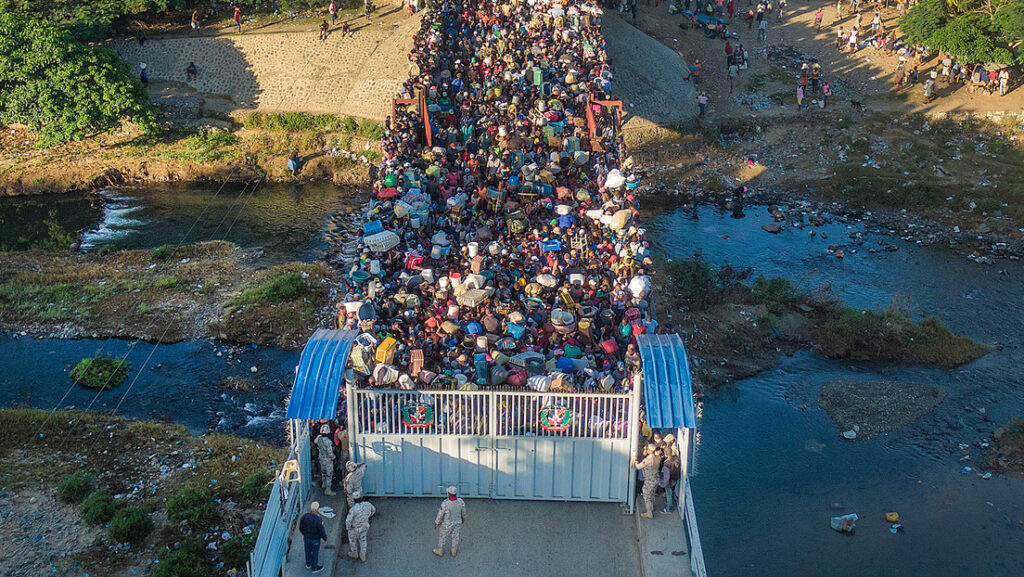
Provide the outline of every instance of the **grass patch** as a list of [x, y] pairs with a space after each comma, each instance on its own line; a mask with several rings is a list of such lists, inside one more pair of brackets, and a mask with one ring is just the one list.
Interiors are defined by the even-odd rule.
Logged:
[[149, 511], [145, 508], [140, 506], [129, 506], [117, 511], [111, 519], [108, 530], [109, 537], [116, 542], [123, 543], [138, 544], [145, 540], [154, 527], [149, 515]]
[[752, 294], [755, 302], [766, 306], [769, 313], [776, 316], [781, 315], [787, 307], [807, 299], [808, 295], [793, 285], [788, 279], [777, 277], [769, 279], [760, 274], [751, 286]]
[[197, 538], [191, 538], [183, 541], [174, 548], [166, 547], [160, 550], [157, 556], [158, 561], [152, 573], [152, 577], [207, 577], [210, 573], [202, 541]]
[[667, 261], [658, 267], [666, 275], [667, 283], [663, 290], [680, 304], [694, 310], [701, 310], [724, 301], [731, 291], [746, 290], [742, 283], [750, 274], [749, 270], [735, 268], [727, 264], [715, 270], [701, 252], [695, 252], [690, 258]]
[[865, 361], [894, 361], [935, 365], [948, 368], [958, 366], [976, 359], [987, 351], [984, 346], [967, 337], [955, 335], [939, 320], [933, 317], [924, 318], [920, 323], [913, 322], [905, 312], [891, 308], [881, 312], [855, 309], [839, 305], [829, 312], [819, 331], [816, 344], [820, 352], [828, 357]]
[[319, 313], [326, 307], [330, 279], [333, 273], [329, 267], [322, 263], [289, 263], [263, 271], [250, 281], [239, 296], [227, 302], [220, 319], [210, 326], [210, 331], [228, 341], [272, 344], [291, 349], [299, 347], [319, 324]]
[[181, 489], [167, 500], [166, 511], [168, 518], [177, 521], [186, 521], [192, 526], [198, 528], [208, 525], [217, 518], [217, 507], [208, 491], [193, 487], [186, 487]]
[[241, 497], [246, 501], [250, 503], [265, 503], [269, 498], [271, 491], [271, 483], [274, 478], [274, 473], [267, 469], [261, 469], [250, 474], [245, 478], [241, 486], [240, 493]]
[[249, 557], [255, 546], [257, 538], [257, 534], [243, 535], [235, 536], [224, 543], [221, 549], [221, 559], [226, 569], [241, 569], [245, 567]]
[[180, 280], [177, 276], [171, 275], [167, 275], [158, 278], [155, 282], [155, 286], [159, 288], [166, 289], [172, 289], [176, 287], [180, 284]]
[[82, 359], [71, 372], [71, 378], [78, 385], [92, 389], [103, 390], [120, 385], [126, 380], [130, 369], [130, 363], [122, 359], [115, 359], [102, 357]]
[[56, 495], [59, 501], [66, 503], [81, 503], [91, 491], [93, 486], [92, 478], [87, 472], [79, 471], [66, 477], [59, 482], [56, 488]]
[[155, 261], [166, 261], [174, 255], [175, 249], [174, 245], [163, 245], [156, 248], [151, 251], [151, 258]]
[[102, 525], [110, 521], [115, 513], [117, 508], [109, 491], [103, 490], [99, 490], [90, 494], [81, 505], [79, 513], [83, 521], [89, 525]]
[[301, 112], [275, 113], [257, 112], [250, 112], [244, 116], [242, 123], [246, 129], [259, 129], [292, 132], [309, 132], [313, 131], [336, 132], [353, 135], [372, 140], [378, 140], [383, 135], [383, 128], [379, 123], [365, 119], [358, 120], [348, 116], [344, 116], [328, 114], [313, 114]]

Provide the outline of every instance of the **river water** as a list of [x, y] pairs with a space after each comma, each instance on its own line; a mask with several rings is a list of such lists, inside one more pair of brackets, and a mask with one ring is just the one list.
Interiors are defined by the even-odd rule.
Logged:
[[[748, 267], [767, 276], [785, 276], [809, 291], [826, 286], [855, 307], [884, 308], [896, 297], [918, 315], [936, 314], [955, 330], [999, 347], [972, 364], [949, 371], [930, 367], [832, 361], [808, 352], [797, 353], [774, 369], [707, 395], [702, 402], [694, 492], [708, 566], [715, 576], [887, 576], [1020, 575], [1024, 536], [1024, 483], [997, 475], [985, 481], [976, 473], [961, 474], [959, 443], [980, 443], [992, 429], [1024, 411], [1024, 267], [1019, 263], [975, 264], [942, 248], [923, 248], [861, 223], [836, 223], [771, 235], [759, 227], [773, 219], [764, 207], [750, 207], [741, 219], [711, 206], [665, 212], [644, 220], [660, 255], [680, 259], [700, 249], [711, 262]], [[197, 434], [212, 429], [283, 442], [283, 407], [299, 355], [275, 349], [238, 347], [231, 366], [224, 346], [208, 340], [159, 346], [116, 340], [44, 340], [0, 334], [0, 405], [25, 404], [45, 408], [74, 406], [181, 423]], [[253, 195], [251, 187], [172, 186], [105, 192], [101, 203], [94, 196], [63, 196], [53, 211], [31, 198], [0, 202], [0, 220], [18, 230], [5, 230], [7, 244], [45, 237], [53, 231], [38, 225], [43, 219], [82, 233], [83, 245], [139, 248], [224, 237], [244, 247], [264, 247], [266, 263], [317, 258], [344, 230], [345, 216], [358, 202], [332, 185], [263, 185]], [[902, 431], [866, 441], [846, 442], [815, 401], [820, 384], [837, 378], [856, 380], [906, 380], [937, 384], [949, 393], [938, 409]], [[132, 374], [123, 386], [99, 394], [72, 386], [68, 374], [75, 362], [99, 352], [132, 360]], [[227, 376], [249, 376], [253, 365], [263, 386], [257, 393], [230, 392], [219, 385]], [[849, 538], [828, 529], [829, 516], [856, 511], [861, 517], [856, 535]], [[901, 513], [906, 532], [894, 536], [882, 516], [889, 510]], [[827, 255], [828, 246], [840, 243], [846, 258]], [[851, 237], [859, 232], [865, 241], [858, 246]]]
[[[756, 274], [787, 277], [809, 291], [827, 286], [853, 306], [882, 309], [896, 297], [918, 315], [936, 314], [954, 330], [1000, 347], [974, 363], [952, 370], [916, 366], [831, 361], [809, 352], [798, 353], [770, 370], [704, 397], [693, 493], [709, 571], [713, 575], [790, 576], [794, 575], [871, 576], [1021, 575], [1024, 545], [1024, 482], [996, 475], [985, 481], [976, 471], [960, 472], [973, 461], [960, 461], [959, 443], [980, 443], [996, 427], [1024, 411], [1024, 268], [1017, 262], [977, 265], [943, 248], [923, 248], [861, 223], [834, 223], [819, 227], [813, 237], [808, 226], [772, 235], [759, 228], [773, 219], [764, 207], [752, 207], [740, 219], [709, 205], [663, 213], [647, 221], [651, 239], [663, 256], [682, 258], [699, 249], [712, 263], [751, 267]], [[820, 385], [833, 379], [914, 381], [935, 384], [949, 392], [940, 408], [903, 430], [874, 440], [846, 442], [815, 400]], [[853, 511], [861, 517], [855, 537], [844, 536], [829, 529], [829, 517]], [[891, 535], [884, 513], [898, 511], [906, 531]], [[841, 243], [845, 259], [826, 254], [828, 246]], [[850, 235], [860, 232], [865, 242], [858, 246]], [[888, 244], [900, 247], [894, 252], [883, 250]]]

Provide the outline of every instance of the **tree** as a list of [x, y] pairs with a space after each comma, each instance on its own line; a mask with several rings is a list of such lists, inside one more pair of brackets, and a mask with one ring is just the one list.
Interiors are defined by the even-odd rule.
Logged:
[[967, 62], [974, 63], [996, 62], [1007, 64], [1014, 62], [1015, 58], [1009, 47], [1018, 46], [1024, 38], [1024, 0], [924, 0], [905, 14], [898, 25], [912, 43], [920, 43], [953, 54]]
[[121, 120], [127, 118], [146, 128], [153, 126], [153, 115], [145, 89], [123, 61], [111, 50], [86, 46], [74, 39], [70, 33], [49, 22], [0, 11], [0, 123], [25, 123], [39, 131], [41, 145], [49, 145], [80, 138], [90, 133], [118, 128]]

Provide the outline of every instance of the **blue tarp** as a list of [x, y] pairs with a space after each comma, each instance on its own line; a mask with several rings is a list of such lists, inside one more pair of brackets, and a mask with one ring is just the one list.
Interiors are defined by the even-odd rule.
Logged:
[[677, 334], [669, 335], [637, 335], [637, 342], [643, 365], [643, 384], [644, 404], [648, 425], [653, 428], [695, 428], [696, 422], [691, 376], [685, 351], [682, 341]]
[[343, 384], [343, 377], [350, 351], [358, 332], [353, 330], [333, 330], [319, 329], [312, 336], [304, 348], [296, 372], [295, 381], [286, 414], [287, 419], [317, 420], [334, 418], [336, 414], [340, 388]]

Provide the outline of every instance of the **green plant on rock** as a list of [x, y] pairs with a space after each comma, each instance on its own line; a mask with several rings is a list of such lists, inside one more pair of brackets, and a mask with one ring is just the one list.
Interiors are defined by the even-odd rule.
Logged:
[[305, 294], [309, 288], [307, 281], [300, 273], [285, 273], [270, 279], [264, 283], [254, 287], [246, 288], [232, 303], [238, 305], [254, 303], [279, 303], [292, 300]]
[[72, 380], [77, 384], [87, 388], [103, 390], [117, 386], [124, 382], [128, 376], [130, 365], [128, 361], [121, 359], [114, 359], [102, 357], [84, 359], [78, 363], [71, 373]]
[[100, 490], [92, 493], [85, 499], [80, 508], [80, 516], [84, 522], [90, 525], [101, 525], [110, 521], [118, 508], [108, 490]]
[[56, 492], [58, 500], [65, 503], [81, 503], [92, 490], [92, 477], [86, 472], [82, 471], [78, 471], [61, 480], [56, 487]]
[[217, 508], [210, 493], [204, 490], [193, 487], [186, 487], [181, 489], [168, 499], [166, 510], [168, 518], [177, 521], [186, 521], [193, 526], [197, 527], [206, 525], [215, 520], [217, 513]]
[[256, 504], [265, 503], [269, 498], [271, 490], [270, 484], [274, 477], [274, 473], [266, 469], [262, 469], [249, 474], [245, 479], [241, 488], [241, 494], [242, 498], [251, 503]]
[[130, 506], [119, 510], [114, 514], [109, 524], [108, 533], [109, 537], [119, 543], [139, 544], [152, 532], [153, 525], [146, 508], [139, 506]]

